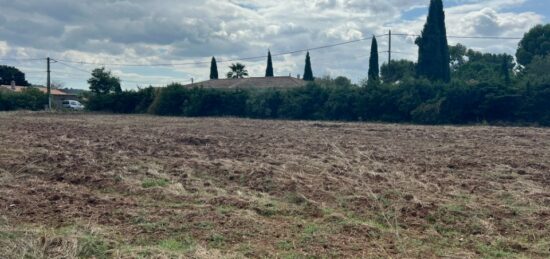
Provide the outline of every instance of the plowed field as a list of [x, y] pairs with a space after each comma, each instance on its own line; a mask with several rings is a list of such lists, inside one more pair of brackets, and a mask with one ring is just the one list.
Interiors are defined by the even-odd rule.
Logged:
[[415, 258], [448, 257], [458, 258], [501, 257], [550, 258], [550, 128], [484, 127], [438, 127], [403, 125], [270, 121], [218, 118], [180, 118], [76, 114], [16, 113], [0, 113], [0, 257], [70, 258], [74, 257], [119, 258], [151, 257], [158, 258], [233, 258], [372, 257]]

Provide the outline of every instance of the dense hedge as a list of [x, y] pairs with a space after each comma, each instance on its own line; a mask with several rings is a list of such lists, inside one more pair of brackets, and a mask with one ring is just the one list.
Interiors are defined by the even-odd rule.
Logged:
[[155, 97], [155, 88], [149, 87], [135, 91], [125, 91], [118, 93], [99, 95], [90, 95], [86, 104], [87, 109], [94, 111], [102, 111], [118, 113], [146, 113], [148, 109]]
[[174, 84], [156, 90], [151, 88], [93, 97], [87, 105], [91, 110], [108, 111], [122, 113], [148, 113], [160, 115], [181, 116], [229, 116], [274, 119], [364, 121], [408, 122], [427, 124], [463, 124], [487, 122], [492, 123], [522, 123], [550, 125], [550, 84], [546, 82], [528, 83], [519, 83], [512, 86], [499, 83], [472, 83], [454, 82], [447, 84], [411, 79], [395, 84], [373, 84], [366, 86], [356, 86], [341, 78], [320, 80], [303, 87], [284, 90], [267, 89], [243, 90], [228, 90], [197, 88], [187, 88]]
[[48, 103], [47, 95], [43, 93], [37, 89], [30, 88], [20, 92], [0, 91], [0, 111], [26, 110], [43, 110]]

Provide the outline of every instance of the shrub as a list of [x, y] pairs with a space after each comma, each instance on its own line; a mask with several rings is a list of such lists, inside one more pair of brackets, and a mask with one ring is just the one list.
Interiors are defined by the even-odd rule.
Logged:
[[[449, 83], [435, 83], [425, 80], [407, 79], [397, 83], [387, 83], [373, 82], [359, 86], [354, 85], [344, 78], [333, 79], [324, 78], [303, 87], [288, 89], [233, 89], [187, 88], [178, 84], [173, 84], [161, 89], [148, 88], [132, 91], [91, 96], [88, 105], [88, 109], [121, 113], [149, 113], [159, 115], [182, 116], [230, 116], [266, 119], [272, 118], [309, 120], [368, 121], [407, 122], [430, 124], [461, 124], [486, 122], [525, 123], [550, 124], [550, 83], [545, 80], [532, 80], [536, 83], [508, 85], [500, 81], [492, 82], [470, 82], [456, 81]], [[12, 105], [1, 102], [0, 105]]]
[[48, 103], [47, 95], [43, 93], [39, 90], [34, 88], [28, 88], [21, 92], [16, 92], [0, 91], [0, 111], [25, 110], [31, 110], [35, 111], [44, 109]]
[[152, 87], [148, 87], [137, 91], [126, 91], [107, 94], [95, 94], [90, 96], [86, 106], [89, 110], [96, 111], [104, 111], [118, 113], [145, 113], [153, 101], [154, 99], [156, 90]]

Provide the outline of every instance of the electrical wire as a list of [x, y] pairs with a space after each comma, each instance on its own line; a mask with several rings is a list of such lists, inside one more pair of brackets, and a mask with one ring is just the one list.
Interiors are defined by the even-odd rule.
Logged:
[[[67, 62], [71, 64], [92, 65], [116, 66], [135, 67], [173, 67], [193, 65], [197, 65], [210, 64], [211, 61], [199, 61], [179, 63], [151, 63], [147, 64], [131, 63], [106, 63], [81, 61], [65, 59], [51, 59], [63, 64], [63, 65], [72, 67]], [[372, 36], [359, 39], [309, 48], [300, 49], [296, 50], [272, 54], [272, 57], [301, 53], [308, 51], [312, 51], [329, 48], [355, 43], [372, 39]], [[486, 36], [460, 36], [450, 35], [446, 38], [465, 39], [478, 39], [501, 40], [520, 40], [520, 37], [508, 37]], [[218, 60], [217, 63], [226, 63], [230, 62], [254, 60], [259, 59], [263, 59], [267, 57], [267, 55], [262, 55], [258, 56], [254, 56], [222, 60]], [[34, 58], [22, 59], [10, 58], [8, 59], [0, 59], [0, 61], [41, 61], [47, 58]], [[419, 34], [397, 33], [392, 33], [392, 36], [396, 36], [419, 37]], [[386, 37], [390, 34], [383, 34], [381, 35], [377, 35], [374, 37]], [[71, 67], [81, 71], [79, 68]], [[89, 71], [85, 72], [89, 74]]]
[[0, 61], [14, 61], [18, 62], [35, 61], [44, 61], [47, 59], [45, 58], [0, 58]]
[[[94, 65], [126, 66], [129, 67], [172, 67], [192, 65], [210, 64], [212, 61], [200, 61], [180, 63], [156, 63], [146, 64], [124, 63], [104, 63], [92, 62], [80, 61], [61, 59], [56, 59], [57, 61], [62, 62], [75, 64]], [[315, 47], [283, 52], [272, 54], [272, 57], [280, 56], [299, 53], [329, 48], [355, 43], [372, 39], [372, 36], [368, 37], [349, 41]], [[238, 58], [223, 60], [218, 60], [217, 63], [226, 63], [230, 62], [243, 61], [267, 58], [267, 55], [262, 55], [258, 56], [252, 56], [248, 57]], [[387, 36], [387, 34], [375, 36], [380, 37]]]
[[[52, 58], [51, 62], [59, 64], [90, 76], [92, 72], [74, 65], [94, 65], [111, 66], [134, 67], [174, 67], [194, 65], [203, 65], [210, 64], [212, 61], [198, 61], [178, 63], [151, 63], [147, 64], [131, 63], [104, 63]], [[382, 34], [348, 41], [325, 45], [314, 47], [276, 53], [272, 54], [272, 57], [282, 56], [318, 50], [336, 47], [355, 43], [370, 40], [374, 37], [388, 37], [390, 34]], [[487, 36], [464, 36], [448, 35], [447, 38], [456, 39], [469, 39], [492, 40], [521, 40], [521, 37], [509, 37]], [[267, 55], [261, 55], [238, 58], [234, 58], [225, 60], [219, 59], [216, 63], [227, 63], [231, 62], [255, 60], [267, 58]], [[0, 58], [0, 61], [28, 62], [45, 61], [47, 58]], [[392, 36], [419, 37], [422, 36], [418, 34], [402, 33], [392, 33]], [[121, 79], [121, 82], [150, 85], [162, 85], [157, 83], [148, 83]], [[415, 55], [415, 53], [395, 51], [391, 51], [391, 53], [409, 55]], [[378, 53], [387, 53], [390, 51], [381, 51]], [[172, 79], [162, 79], [158, 81], [170, 80]], [[440, 36], [431, 36], [435, 38]]]
[[[147, 85], [161, 85], [163, 84], [157, 83], [145, 82], [129, 80], [124, 79], [120, 79], [121, 82], [127, 83], [131, 83]], [[70, 65], [58, 60], [54, 60], [58, 63], [67, 67], [78, 70], [80, 72], [86, 73], [86, 74], [90, 75], [92, 72]], [[169, 79], [168, 78], [164, 79], [160, 79], [159, 81], [166, 81], [170, 80], [173, 81], [173, 79]]]
[[[520, 40], [523, 38], [519, 37], [509, 37], [489, 36], [462, 36], [448, 35], [445, 37], [449, 38], [460, 39], [479, 39], [498, 40]], [[392, 33], [392, 36], [402, 36], [419, 37], [423, 35], [416, 34], [398, 33]], [[436, 36], [430, 35], [430, 37], [438, 37], [440, 36]]]
[[[153, 63], [147, 64], [125, 63], [107, 63], [91, 62], [70, 60], [56, 59], [57, 61], [75, 64], [96, 65], [122, 66], [131, 67], [174, 67], [192, 65], [197, 65], [210, 64], [212, 61], [199, 61], [179, 63]], [[272, 54], [272, 57], [301, 53], [308, 51], [312, 51], [329, 48], [350, 44], [368, 40], [372, 40], [373, 36], [359, 39], [337, 43], [315, 47], [283, 52]], [[446, 38], [469, 39], [479, 39], [502, 40], [518, 40], [523, 39], [518, 37], [507, 37], [485, 36], [457, 36], [451, 35]], [[261, 55], [259, 56], [254, 56], [222, 60], [218, 60], [217, 63], [223, 63], [261, 59], [267, 58], [267, 55]], [[396, 33], [392, 33], [392, 36], [406, 36], [417, 37], [422, 36], [417, 34]], [[381, 35], [377, 35], [374, 37], [386, 37], [390, 34], [383, 34]], [[404, 52], [400, 54], [411, 54]]]
[[87, 74], [91, 74], [91, 71], [88, 71], [75, 66], [70, 65], [58, 60], [54, 59], [51, 60], [56, 61], [56, 63], [58, 63], [62, 65], [76, 70], [80, 72], [86, 73]]

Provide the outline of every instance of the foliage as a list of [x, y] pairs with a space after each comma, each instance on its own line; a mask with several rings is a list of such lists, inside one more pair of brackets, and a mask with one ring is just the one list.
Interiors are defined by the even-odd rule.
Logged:
[[[493, 123], [536, 123], [542, 125], [550, 125], [550, 81], [536, 81], [526, 84], [518, 83], [507, 85], [503, 81], [468, 83], [456, 80], [450, 83], [432, 82], [426, 79], [402, 79], [399, 84], [391, 83], [377, 83], [360, 86], [353, 85], [348, 78], [340, 77], [335, 79], [322, 78], [303, 87], [288, 89], [233, 89], [187, 88], [177, 83], [157, 91], [152, 88], [93, 97], [88, 105], [90, 109], [97, 109], [98, 105], [91, 105], [99, 99], [104, 101], [104, 107], [113, 107], [105, 110], [124, 113], [131, 112], [144, 113], [146, 104], [151, 104], [147, 112], [159, 115], [182, 116], [230, 116], [275, 119], [403, 122], [430, 124], [464, 124], [488, 122]], [[146, 100], [139, 101], [140, 97]]]
[[303, 120], [308, 119], [325, 119], [325, 117], [322, 110], [326, 101], [328, 98], [327, 88], [323, 88], [313, 83], [311, 83], [306, 86], [298, 88], [290, 89], [285, 92], [283, 103], [278, 114], [284, 118], [293, 119], [299, 119]]
[[100, 95], [112, 93], [118, 93], [122, 92], [119, 78], [112, 75], [111, 71], [106, 70], [104, 66], [100, 68], [97, 68], [92, 71], [92, 77], [87, 81], [90, 86], [90, 91], [95, 94]]
[[270, 51], [268, 51], [268, 56], [266, 72], [266, 77], [273, 77], [274, 75], [273, 69], [272, 58]]
[[218, 74], [217, 63], [215, 57], [212, 57], [210, 71], [210, 78], [211, 80], [215, 80], [219, 78]]
[[375, 81], [379, 80], [379, 67], [378, 46], [376, 38], [376, 37], [373, 36], [372, 42], [371, 45], [371, 49], [369, 61], [368, 80], [371, 81]]
[[414, 62], [406, 60], [398, 60], [393, 62], [392, 60], [390, 64], [383, 64], [381, 68], [381, 78], [383, 82], [388, 83], [395, 83], [401, 80], [407, 79], [411, 79], [415, 77], [415, 68], [416, 64]]
[[227, 74], [227, 78], [232, 78], [234, 79], [239, 78], [243, 78], [247, 76], [248, 76], [248, 72], [246, 69], [245, 65], [244, 65], [240, 63], [236, 63], [229, 66], [230, 70]]
[[284, 92], [273, 89], [266, 89], [262, 90], [252, 91], [249, 95], [249, 97], [246, 104], [247, 108], [247, 113], [250, 117], [257, 118], [267, 118], [271, 119], [279, 117], [279, 112], [283, 104], [284, 98]]
[[458, 45], [452, 46], [449, 47], [450, 63], [451, 71], [456, 71], [457, 68], [460, 67], [466, 63], [466, 55], [468, 51], [467, 47], [459, 43]]
[[[90, 97], [89, 109], [128, 113], [147, 111], [152, 114], [179, 116], [231, 116], [276, 119], [321, 120], [406, 122], [411, 123], [440, 124], [501, 123], [534, 124], [550, 126], [550, 56], [536, 56], [521, 69], [517, 69], [512, 56], [505, 54], [489, 54], [471, 50], [461, 44], [440, 52], [448, 51], [448, 69], [452, 71], [453, 81], [438, 80], [428, 77], [415, 78], [415, 69], [423, 67], [410, 61], [400, 60], [383, 65], [381, 69], [381, 80], [371, 80], [359, 86], [352, 84], [348, 78], [340, 77], [333, 79], [329, 77], [319, 78], [303, 87], [287, 89], [233, 89], [187, 88], [178, 84], [173, 84], [159, 90], [147, 89]], [[444, 27], [435, 27], [443, 16], [441, 1], [433, 0], [430, 13], [432, 17], [428, 21], [421, 43], [436, 46], [442, 42], [430, 43], [429, 32], [444, 32]], [[305, 79], [313, 80], [309, 52], [306, 57]], [[442, 71], [438, 76], [444, 76], [446, 72]]]
[[440, 80], [446, 82], [450, 82], [450, 56], [446, 34], [445, 21], [445, 13], [444, 13], [442, 0], [431, 0], [428, 18], [420, 37], [416, 39], [416, 43], [419, 47], [419, 54], [416, 72], [419, 77], [424, 77], [433, 81]]
[[538, 56], [534, 58], [531, 63], [526, 66], [524, 70], [522, 75], [524, 80], [532, 82], [550, 82], [550, 55], [544, 57]]
[[525, 34], [522, 40], [520, 41], [518, 49], [516, 53], [516, 57], [520, 65], [526, 66], [531, 63], [533, 59], [537, 56], [543, 57], [550, 54], [550, 23], [545, 25], [539, 25], [532, 28], [529, 32]]
[[160, 187], [164, 187], [170, 184], [170, 181], [166, 179], [153, 179], [149, 178], [142, 181], [142, 188], [149, 188]]
[[89, 96], [86, 106], [89, 110], [96, 111], [101, 111], [119, 113], [146, 113], [154, 100], [156, 91], [152, 86], [134, 91], [124, 91], [100, 95], [95, 94]]
[[196, 88], [187, 88], [179, 84], [171, 84], [157, 93], [156, 97], [149, 108], [150, 113], [161, 115], [207, 116], [242, 116], [246, 114], [246, 106], [248, 98], [248, 92], [238, 89], [229, 91], [225, 90], [204, 88], [194, 87]]
[[450, 47], [451, 57], [452, 77], [456, 80], [467, 82], [488, 82], [486, 83], [497, 82], [507, 84], [511, 84], [511, 75], [515, 66], [514, 58], [510, 55], [506, 54], [497, 54], [483, 53], [469, 49], [462, 45], [458, 44], [458, 45]]
[[21, 92], [1, 91], [0, 89], [0, 111], [25, 110], [33, 110], [35, 111], [44, 109], [48, 102], [47, 95], [43, 93], [38, 89], [30, 87]]
[[314, 79], [314, 78], [311, 65], [311, 61], [309, 51], [308, 51], [306, 55], [305, 63], [305, 67], [304, 71], [303, 80], [308, 81], [313, 81]]
[[18, 69], [14, 67], [4, 65], [0, 65], [0, 85], [11, 85], [12, 80], [15, 81], [16, 86], [30, 86], [30, 84], [26, 81], [25, 76], [25, 74]]

